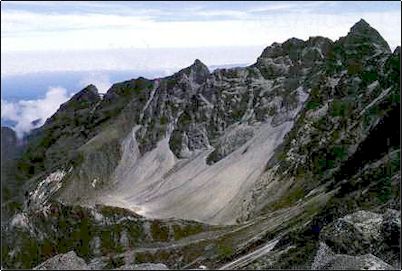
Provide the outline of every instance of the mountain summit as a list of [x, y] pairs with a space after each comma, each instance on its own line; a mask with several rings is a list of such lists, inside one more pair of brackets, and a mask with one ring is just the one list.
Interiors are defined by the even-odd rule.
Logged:
[[388, 44], [379, 33], [379, 32], [370, 26], [365, 20], [362, 19], [354, 25], [350, 30], [350, 31], [346, 37], [346, 41], [345, 45], [348, 44], [370, 43], [376, 46], [376, 48], [389, 52], [391, 51], [389, 46]]
[[206, 79], [210, 74], [208, 67], [198, 59], [196, 59], [193, 63], [193, 64], [188, 67], [181, 70], [176, 74], [180, 74], [179, 75], [185, 74], [194, 82], [198, 84], [200, 84], [204, 83]]

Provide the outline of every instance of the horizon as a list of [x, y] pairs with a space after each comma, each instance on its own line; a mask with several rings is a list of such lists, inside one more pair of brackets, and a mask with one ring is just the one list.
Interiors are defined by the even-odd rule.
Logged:
[[[254, 1], [220, 2], [87, 2], [11, 2], [1, 1], [2, 76], [6, 75], [59, 70], [72, 71], [91, 70], [101, 67], [105, 69], [119, 70], [160, 68], [165, 69], [175, 69], [190, 65], [195, 58], [199, 58], [207, 65], [218, 65], [238, 63], [251, 63], [258, 57], [257, 53], [274, 42], [281, 43], [293, 37], [305, 40], [312, 36], [322, 36], [335, 40], [346, 35], [351, 26], [362, 18], [380, 33], [389, 44], [392, 50], [401, 44], [400, 35], [394, 35], [401, 32], [400, 3], [387, 1], [362, 2], [356, 1], [347, 2], [321, 1], [316, 2], [306, 1], [290, 2], [286, 1], [274, 2]], [[215, 54], [212, 58], [203, 57], [205, 49]], [[176, 57], [166, 58], [165, 51]], [[163, 60], [158, 63], [154, 58]], [[193, 53], [198, 50], [199, 56]]]

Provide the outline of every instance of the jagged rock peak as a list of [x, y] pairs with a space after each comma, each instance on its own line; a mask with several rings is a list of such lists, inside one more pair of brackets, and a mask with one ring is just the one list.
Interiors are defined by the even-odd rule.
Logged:
[[198, 59], [195, 59], [194, 64], [193, 62], [192, 66], [201, 66], [208, 67]]
[[275, 43], [273, 43], [269, 46], [265, 48], [260, 57], [261, 58], [274, 58], [286, 55], [288, 55], [290, 50], [296, 50], [300, 49], [305, 46], [305, 41], [302, 40], [294, 37], [289, 39], [282, 43], [273, 42]]
[[91, 84], [87, 86], [81, 91], [83, 91], [94, 94], [98, 95], [99, 93], [99, 92], [96, 86], [92, 84]]
[[334, 42], [330, 39], [322, 36], [310, 36], [308, 40], [306, 41], [308, 46], [313, 46], [325, 44], [331, 44]]
[[351, 31], [352, 32], [356, 32], [368, 29], [371, 29], [371, 27], [364, 19], [360, 19], [359, 21], [352, 26]]
[[95, 85], [91, 84], [90, 84], [83, 89], [77, 93], [72, 97], [72, 100], [86, 100], [91, 101], [100, 99], [99, 98], [99, 94], [98, 90]]
[[202, 62], [198, 59], [195, 59], [195, 60], [192, 65], [187, 68], [189, 68], [194, 71], [198, 73], [200, 73], [200, 72], [205, 74], [209, 74], [209, 70], [207, 66]]
[[369, 42], [378, 45], [382, 48], [388, 52], [391, 52], [390, 48], [388, 44], [383, 38], [377, 30], [373, 28], [363, 19], [362, 19], [352, 26], [347, 36], [346, 37], [347, 43], [352, 43], [357, 44], [355, 43]]
[[400, 46], [397, 46], [394, 51], [393, 54], [395, 55], [400, 54], [400, 48], [401, 50]]
[[69, 100], [61, 105], [59, 110], [55, 114], [55, 116], [58, 112], [63, 111], [74, 111], [78, 109], [79, 108], [85, 108], [90, 106], [98, 102], [101, 98], [97, 88], [93, 85], [91, 84], [86, 87], [77, 93]]
[[193, 64], [188, 67], [181, 70], [176, 74], [180, 75], [185, 74], [190, 77], [191, 77], [191, 80], [198, 84], [202, 84], [209, 77], [210, 73], [210, 72], [207, 66], [198, 59], [196, 59]]
[[285, 41], [282, 45], [283, 46], [300, 46], [304, 44], [304, 41], [300, 39], [294, 37], [292, 38], [291, 38]]

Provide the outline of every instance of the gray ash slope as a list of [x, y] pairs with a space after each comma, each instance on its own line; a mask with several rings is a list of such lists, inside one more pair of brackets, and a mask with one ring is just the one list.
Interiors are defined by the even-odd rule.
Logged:
[[353, 26], [348, 34], [335, 42], [323, 37], [312, 37], [305, 41], [293, 38], [281, 44], [275, 43], [265, 49], [254, 65], [247, 67], [215, 70], [212, 74], [200, 60], [168, 77], [155, 79], [140, 78], [114, 84], [102, 98], [93, 85], [88, 86], [63, 105], [44, 125], [29, 136], [26, 149], [10, 167], [5, 181], [20, 188], [10, 192], [6, 201], [2, 201], [2, 211], [7, 210], [6, 221], [2, 227], [3, 268], [31, 268], [56, 255], [73, 251], [84, 259], [89, 268], [115, 268], [150, 262], [162, 263], [171, 268], [192, 268], [204, 265], [210, 268], [319, 268], [399, 268], [400, 206], [400, 144], [399, 140], [400, 110], [400, 47], [393, 52], [377, 31], [362, 20]]

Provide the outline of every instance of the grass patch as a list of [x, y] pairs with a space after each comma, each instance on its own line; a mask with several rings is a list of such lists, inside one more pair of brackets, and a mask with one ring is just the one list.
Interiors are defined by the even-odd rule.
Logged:
[[158, 221], [154, 221], [151, 225], [151, 233], [153, 240], [158, 241], [166, 242], [169, 238], [169, 227], [166, 225], [165, 225]]
[[197, 234], [203, 231], [203, 229], [202, 225], [198, 224], [196, 225], [186, 225], [182, 227], [178, 225], [173, 225], [174, 237], [175, 240], [178, 240], [192, 235]]
[[295, 202], [304, 197], [305, 193], [303, 188], [299, 186], [294, 186], [288, 193], [284, 195], [278, 200], [271, 205], [270, 208], [274, 211], [279, 209], [286, 208], [292, 206]]

